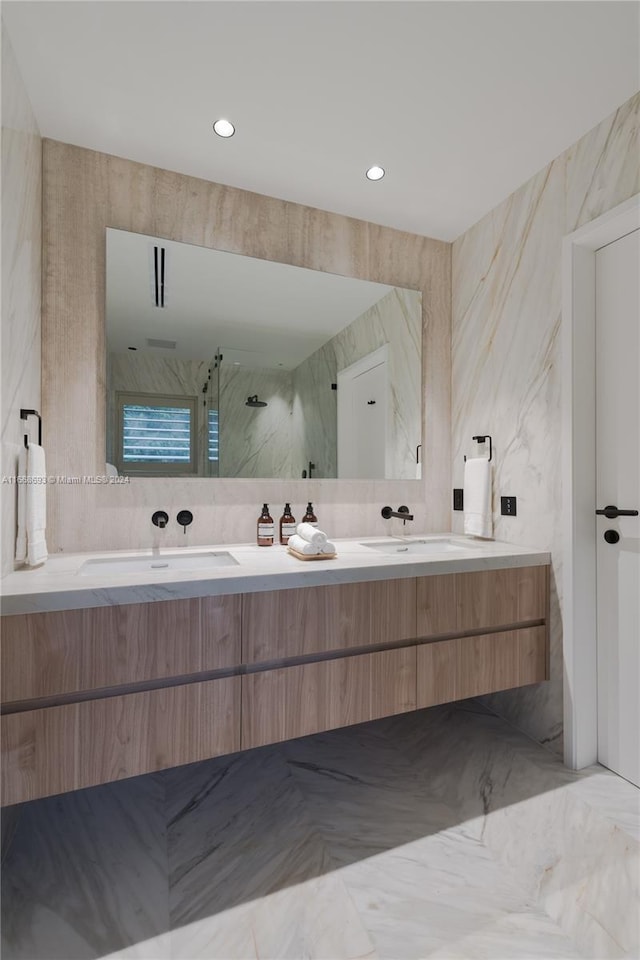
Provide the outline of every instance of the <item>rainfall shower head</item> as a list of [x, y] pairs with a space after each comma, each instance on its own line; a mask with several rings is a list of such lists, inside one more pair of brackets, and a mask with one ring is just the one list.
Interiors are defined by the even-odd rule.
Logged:
[[259, 400], [257, 394], [248, 397], [245, 405], [249, 407], [254, 407], [254, 408], [267, 406], [267, 402]]

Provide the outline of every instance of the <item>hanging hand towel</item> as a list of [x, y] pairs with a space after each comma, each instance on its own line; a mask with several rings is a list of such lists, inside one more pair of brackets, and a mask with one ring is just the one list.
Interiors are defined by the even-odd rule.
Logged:
[[[319, 530], [310, 523], [303, 523], [305, 522], [297, 524], [296, 532], [299, 537], [317, 547], [321, 547], [327, 540], [327, 536], [324, 532]], [[313, 552], [319, 553], [323, 551], [319, 549]]]
[[[27, 496], [26, 483], [18, 483], [17, 500], [17, 525], [18, 529], [16, 547], [16, 562], [21, 564], [26, 561], [27, 553], [27, 537], [26, 504]], [[18, 478], [26, 478], [28, 467], [28, 456], [27, 449], [23, 446], [20, 450], [18, 461]]]
[[29, 443], [28, 450], [24, 451], [26, 458], [26, 469], [22, 450], [19, 459], [19, 475], [25, 478], [25, 482], [18, 485], [18, 534], [16, 550], [16, 558], [18, 562], [25, 562], [29, 566], [36, 566], [46, 561], [48, 554], [45, 536], [46, 522], [46, 467], [44, 450], [40, 445]]
[[493, 537], [492, 502], [492, 464], [487, 458], [470, 458], [465, 461], [464, 478], [464, 534], [490, 539]]

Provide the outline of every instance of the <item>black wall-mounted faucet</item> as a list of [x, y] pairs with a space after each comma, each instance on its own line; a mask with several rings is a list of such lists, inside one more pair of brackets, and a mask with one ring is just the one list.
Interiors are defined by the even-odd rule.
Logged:
[[413, 520], [414, 516], [410, 512], [408, 507], [402, 504], [398, 509], [398, 511], [393, 511], [391, 507], [388, 506], [382, 507], [381, 514], [384, 519], [397, 518], [402, 519], [404, 523], [408, 520]]
[[164, 511], [157, 511], [153, 513], [151, 520], [153, 524], [163, 530], [167, 525], [169, 521], [169, 515]]

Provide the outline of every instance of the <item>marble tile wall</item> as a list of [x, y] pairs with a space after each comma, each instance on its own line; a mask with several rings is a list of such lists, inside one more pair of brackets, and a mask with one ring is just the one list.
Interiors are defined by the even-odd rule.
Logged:
[[[247, 369], [225, 366], [224, 361], [220, 369], [220, 476], [227, 478], [256, 478], [267, 477], [289, 479], [296, 475], [293, 464], [294, 454], [292, 443], [292, 378], [290, 373], [264, 369]], [[269, 405], [265, 408], [246, 407], [246, 399], [255, 394]]]
[[[450, 475], [450, 244], [177, 174], [49, 140], [44, 140], [43, 252], [47, 281], [43, 294], [43, 404], [48, 430], [49, 473], [55, 476], [88, 476], [104, 474], [105, 424], [104, 264], [106, 226], [207, 246], [421, 291], [422, 295], [422, 390], [424, 461], [423, 480], [361, 482], [357, 481], [157, 480], [140, 478], [118, 488], [88, 483], [76, 485], [53, 484], [48, 487], [49, 541], [52, 552], [150, 546], [154, 535], [149, 516], [154, 509], [194, 509], [197, 543], [253, 539], [256, 513], [263, 500], [304, 505], [310, 499], [317, 503], [319, 516], [334, 536], [389, 532], [393, 525], [379, 518], [382, 505], [407, 503], [416, 515], [415, 529], [437, 531], [449, 525]], [[184, 543], [172, 526], [163, 542]]]
[[[453, 245], [452, 298], [452, 485], [462, 486], [463, 454], [474, 454], [473, 434], [491, 433], [494, 445], [494, 532], [497, 539], [553, 551], [551, 682], [491, 696], [491, 706], [539, 741], [562, 750], [563, 685], [561, 591], [562, 558], [561, 419], [561, 243], [564, 236], [640, 191], [640, 153], [639, 132], [640, 94], [637, 94], [467, 231]], [[516, 495], [519, 512], [514, 519], [500, 516], [500, 495]], [[453, 513], [453, 529], [461, 530], [462, 514]]]
[[[40, 409], [41, 263], [42, 141], [7, 33], [2, 24], [2, 246], [1, 407], [2, 411], [1, 472], [3, 477], [16, 477], [17, 459], [24, 429], [18, 413], [21, 407]], [[1, 543], [1, 572], [3, 576], [14, 569], [16, 525], [16, 487], [3, 481], [1, 489], [2, 528]], [[30, 430], [37, 421], [30, 419]]]
[[293, 372], [292, 432], [294, 448], [298, 454], [297, 467], [306, 468], [309, 460], [316, 464], [314, 475], [320, 478], [337, 477], [337, 392], [331, 389], [331, 384], [337, 382], [337, 362], [333, 338], [299, 365]]

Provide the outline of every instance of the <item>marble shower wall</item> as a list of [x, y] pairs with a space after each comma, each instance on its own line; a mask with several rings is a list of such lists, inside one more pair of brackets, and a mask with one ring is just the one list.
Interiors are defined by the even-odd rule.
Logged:
[[300, 468], [296, 476], [301, 476], [301, 470], [307, 468], [309, 460], [315, 463], [314, 476], [321, 478], [337, 477], [337, 392], [330, 387], [337, 379], [337, 360], [333, 338], [293, 370], [292, 383], [293, 402], [292, 407], [292, 432], [294, 448], [297, 454], [296, 465]]
[[[1, 471], [3, 477], [16, 477], [18, 452], [23, 441], [24, 426], [19, 417], [20, 407], [41, 409], [40, 367], [41, 315], [41, 263], [42, 141], [4, 24], [2, 28], [2, 318], [1, 335], [2, 358], [1, 395], [2, 423]], [[14, 569], [16, 526], [16, 485], [2, 483], [2, 502], [1, 572], [3, 576]], [[36, 420], [29, 419], [29, 429], [33, 431]]]
[[58, 142], [44, 140], [43, 253], [47, 282], [43, 292], [43, 396], [50, 474], [76, 477], [103, 475], [105, 443], [105, 230], [107, 226], [421, 291], [422, 295], [422, 386], [424, 479], [399, 481], [274, 480], [134, 479], [129, 485], [57, 484], [48, 486], [48, 540], [51, 551], [149, 547], [158, 533], [149, 520], [154, 509], [166, 509], [173, 521], [162, 533], [163, 545], [187, 544], [173, 517], [176, 509], [191, 508], [195, 518], [186, 538], [192, 544], [253, 539], [257, 512], [263, 501], [291, 502], [295, 512], [312, 499], [322, 522], [334, 536], [389, 533], [396, 523], [380, 519], [382, 505], [408, 503], [416, 517], [415, 527], [422, 532], [441, 530], [449, 524], [450, 478], [450, 244], [167, 171]]
[[[562, 564], [561, 411], [561, 238], [640, 191], [640, 155], [639, 132], [640, 94], [636, 95], [593, 129], [453, 243], [452, 286], [452, 485], [462, 487], [463, 455], [474, 454], [473, 434], [491, 433], [494, 444], [494, 532], [497, 539], [553, 551], [552, 602], [551, 682], [490, 696], [490, 706], [538, 740], [562, 750], [563, 688], [561, 589]], [[517, 496], [517, 518], [500, 517], [500, 495]], [[462, 514], [452, 514], [453, 529], [462, 530]]]
[[[228, 366], [223, 362], [220, 368], [220, 416], [219, 423], [220, 463], [220, 476], [228, 478], [256, 478], [267, 477], [288, 479], [294, 476], [293, 463], [291, 418], [292, 378], [289, 372]], [[264, 408], [246, 407], [246, 398], [255, 394], [269, 405]]]

